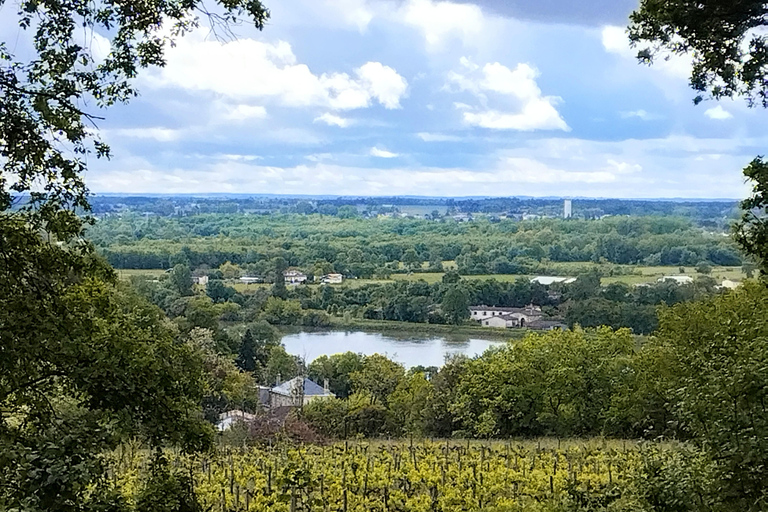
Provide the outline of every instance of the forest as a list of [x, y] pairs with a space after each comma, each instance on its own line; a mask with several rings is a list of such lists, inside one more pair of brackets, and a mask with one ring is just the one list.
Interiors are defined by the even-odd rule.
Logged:
[[114, 268], [141, 269], [169, 268], [179, 262], [194, 268], [205, 266], [216, 268], [228, 261], [245, 267], [249, 275], [264, 275], [270, 270], [273, 258], [282, 257], [288, 266], [297, 266], [310, 273], [338, 272], [360, 278], [389, 275], [396, 272], [423, 269], [440, 272], [444, 261], [454, 261], [460, 274], [532, 274], [546, 268], [546, 262], [605, 262], [619, 264], [671, 265], [695, 265], [701, 262], [729, 266], [742, 264], [740, 252], [725, 231], [701, 229], [685, 218], [657, 216], [616, 216], [598, 220], [558, 219], [553, 218], [525, 221], [480, 218], [472, 222], [457, 222], [450, 218], [435, 220], [418, 219], [362, 218], [355, 215], [345, 218], [315, 214], [306, 215], [296, 214], [257, 216], [241, 214], [205, 214], [180, 217], [148, 217], [130, 213], [101, 219], [88, 230], [88, 236]]

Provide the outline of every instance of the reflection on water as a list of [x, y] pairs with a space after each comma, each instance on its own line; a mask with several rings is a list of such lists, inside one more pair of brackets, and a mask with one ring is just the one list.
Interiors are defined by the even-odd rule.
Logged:
[[441, 366], [447, 355], [460, 353], [470, 356], [479, 355], [488, 348], [504, 342], [456, 336], [406, 335], [387, 334], [356, 331], [352, 332], [338, 331], [316, 331], [314, 332], [302, 332], [285, 335], [282, 340], [288, 353], [300, 356], [308, 363], [322, 355], [328, 355], [350, 351], [367, 355], [377, 353], [382, 354], [409, 367], [418, 365], [429, 366]]

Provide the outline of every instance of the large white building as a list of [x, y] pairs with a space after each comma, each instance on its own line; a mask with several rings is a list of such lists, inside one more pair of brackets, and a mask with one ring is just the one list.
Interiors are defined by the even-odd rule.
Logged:
[[530, 305], [524, 308], [477, 306], [470, 307], [470, 318], [480, 322], [483, 326], [490, 327], [523, 327], [530, 323], [542, 319], [541, 307]]
[[287, 284], [295, 285], [305, 283], [307, 280], [307, 275], [298, 270], [292, 269], [291, 270], [287, 270], [283, 273], [286, 285]]

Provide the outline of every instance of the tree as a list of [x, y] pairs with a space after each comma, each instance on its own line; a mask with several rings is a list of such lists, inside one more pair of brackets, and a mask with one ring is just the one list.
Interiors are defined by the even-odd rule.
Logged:
[[416, 269], [420, 268], [422, 261], [420, 257], [417, 252], [413, 249], [409, 249], [402, 255], [402, 260], [403, 264], [407, 266], [407, 268], [412, 269]]
[[189, 296], [193, 295], [193, 284], [191, 272], [188, 266], [181, 264], [177, 264], [168, 274], [170, 280], [173, 288], [180, 296]]
[[[97, 484], [104, 478], [104, 454], [129, 437], [138, 436], [154, 444], [178, 442], [189, 448], [206, 446], [212, 433], [198, 415], [203, 391], [203, 376], [200, 358], [186, 346], [176, 342], [174, 331], [158, 309], [124, 288], [97, 276], [110, 277], [110, 271], [96, 262], [85, 263], [81, 258], [37, 238], [24, 241], [24, 249], [2, 244], [3, 249], [25, 254], [9, 265], [25, 265], [25, 269], [8, 269], [8, 260], [0, 264], [2, 324], [0, 339], [3, 355], [0, 359], [0, 466], [7, 469], [0, 474], [0, 509], [68, 510], [66, 503], [78, 503], [83, 511], [101, 507], [109, 494]], [[26, 280], [16, 280], [16, 275], [26, 275]]]
[[765, 4], [762, 0], [746, 0], [738, 3], [727, 0], [711, 0], [704, 2], [691, 2], [684, 0], [642, 0], [640, 8], [630, 15], [629, 40], [635, 45], [645, 45], [638, 51], [638, 58], [641, 62], [652, 64], [655, 58], [666, 53], [691, 55], [693, 62], [690, 84], [698, 94], [695, 99], [696, 103], [702, 102], [705, 93], [715, 99], [738, 96], [746, 97], [750, 105], [759, 104], [768, 108], [768, 43], [761, 28], [768, 25]]
[[293, 378], [300, 374], [301, 366], [299, 363], [298, 358], [287, 353], [283, 346], [279, 345], [271, 348], [267, 365], [265, 370], [265, 374], [262, 382], [268, 385], [272, 385], [272, 383], [282, 382]]
[[664, 352], [670, 358], [667, 364], [672, 368], [665, 392], [674, 406], [675, 420], [680, 426], [713, 461], [717, 478], [712, 494], [720, 501], [719, 510], [757, 511], [765, 509], [768, 485], [768, 413], [765, 408], [768, 397], [768, 352], [765, 341], [768, 337], [768, 290], [760, 284], [747, 282], [737, 290], [705, 301], [678, 305], [662, 312], [657, 336], [651, 339], [651, 347]]
[[405, 371], [402, 365], [391, 360], [379, 354], [364, 357], [362, 368], [353, 372], [350, 376], [353, 391], [370, 393], [371, 401], [386, 406], [388, 396], [395, 390], [405, 375]]
[[284, 273], [288, 266], [284, 258], [279, 257], [274, 260], [274, 270], [275, 274], [274, 281], [272, 288], [272, 296], [282, 299], [287, 299], [287, 292]]
[[470, 317], [470, 310], [469, 295], [463, 287], [454, 285], [445, 292], [441, 305], [441, 310], [450, 323], [457, 325], [462, 323]]
[[216, 279], [210, 279], [206, 286], [206, 293], [211, 300], [217, 303], [222, 303], [232, 299], [237, 292], [233, 287], [226, 286], [222, 280]]
[[[27, 60], [14, 54], [17, 45], [0, 44], [0, 273], [0, 443], [0, 508], [7, 510], [104, 510], [118, 507], [105, 482], [101, 455], [129, 436], [142, 436], [154, 444], [177, 442], [190, 449], [208, 444], [211, 432], [197, 418], [202, 387], [201, 362], [187, 346], [176, 342], [174, 332], [157, 309], [115, 284], [115, 275], [94, 256], [93, 247], [82, 239], [84, 220], [76, 214], [89, 210], [84, 174], [89, 157], [108, 158], [110, 151], [90, 126], [100, 118], [82, 110], [82, 105], [94, 104], [101, 108], [128, 101], [137, 93], [132, 84], [141, 68], [162, 65], [165, 46], [197, 24], [196, 13], [203, 13], [219, 29], [245, 14], [261, 29], [269, 14], [258, 0], [219, 1], [220, 13], [209, 13], [201, 0], [182, 2], [42, 2], [18, 1], [19, 39], [30, 37], [30, 44], [18, 44]], [[96, 33], [109, 35], [110, 54], [99, 62], [88, 45]], [[177, 282], [180, 294], [187, 295], [186, 278]], [[2, 3], [4, 19], [14, 14]]]
[[461, 281], [461, 277], [458, 272], [452, 270], [445, 273], [442, 278], [442, 284], [455, 284]]
[[220, 265], [219, 269], [222, 273], [223, 279], [236, 279], [240, 278], [242, 274], [242, 270], [240, 266], [228, 261], [221, 265]]
[[247, 329], [242, 339], [236, 361], [237, 366], [244, 371], [253, 373], [256, 369], [256, 344], [250, 329]]
[[[83, 5], [55, 0], [48, 2], [20, 1], [16, 16], [20, 29], [20, 37], [31, 37], [30, 45], [18, 45], [35, 49], [27, 59], [14, 55], [14, 49], [0, 43], [0, 138], [3, 156], [3, 176], [0, 180], [0, 211], [9, 212], [14, 204], [24, 204], [20, 212], [35, 227], [43, 227], [63, 239], [79, 234], [82, 224], [72, 213], [78, 208], [88, 209], [87, 190], [82, 177], [89, 153], [101, 159], [110, 155], [109, 147], [98, 139], [89, 126], [100, 118], [81, 109], [92, 100], [100, 108], [127, 102], [137, 94], [133, 84], [141, 68], [164, 65], [164, 50], [172, 41], [197, 25], [196, 13], [205, 15], [216, 31], [226, 30], [226, 25], [247, 15], [260, 30], [270, 14], [258, 0], [220, 1], [221, 13], [210, 13], [201, 0], [193, 0], [180, 4], [172, 2], [132, 3], [129, 8], [120, 3], [98, 2]], [[110, 54], [101, 61], [95, 56], [90, 42], [98, 38], [91, 34], [109, 37]], [[10, 9], [4, 9], [3, 16], [14, 16]], [[34, 188], [37, 181], [42, 183], [41, 192]]]
[[735, 238], [747, 254], [751, 255], [758, 263], [762, 274], [768, 274], [768, 219], [765, 214], [768, 203], [768, 161], [764, 161], [762, 157], [756, 157], [744, 170], [745, 176], [752, 181], [752, 195], [740, 204], [743, 211], [742, 217], [735, 227]]
[[361, 370], [363, 365], [363, 355], [351, 352], [346, 352], [341, 354], [334, 354], [330, 356], [320, 356], [310, 363], [308, 370], [308, 374], [309, 378], [318, 383], [322, 384], [328, 378], [330, 391], [340, 398], [346, 398], [351, 394], [352, 390], [351, 374]]

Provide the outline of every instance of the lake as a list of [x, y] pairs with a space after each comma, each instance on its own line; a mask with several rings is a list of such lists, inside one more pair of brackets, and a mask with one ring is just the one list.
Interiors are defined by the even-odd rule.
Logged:
[[505, 343], [498, 340], [481, 339], [464, 336], [416, 335], [412, 334], [378, 333], [358, 331], [314, 331], [287, 334], [281, 339], [288, 353], [301, 356], [308, 364], [319, 356], [328, 355], [350, 351], [367, 355], [379, 353], [401, 363], [407, 367], [420, 365], [427, 366], [442, 366], [446, 356], [453, 354], [464, 354], [470, 356], [481, 354], [489, 347]]

